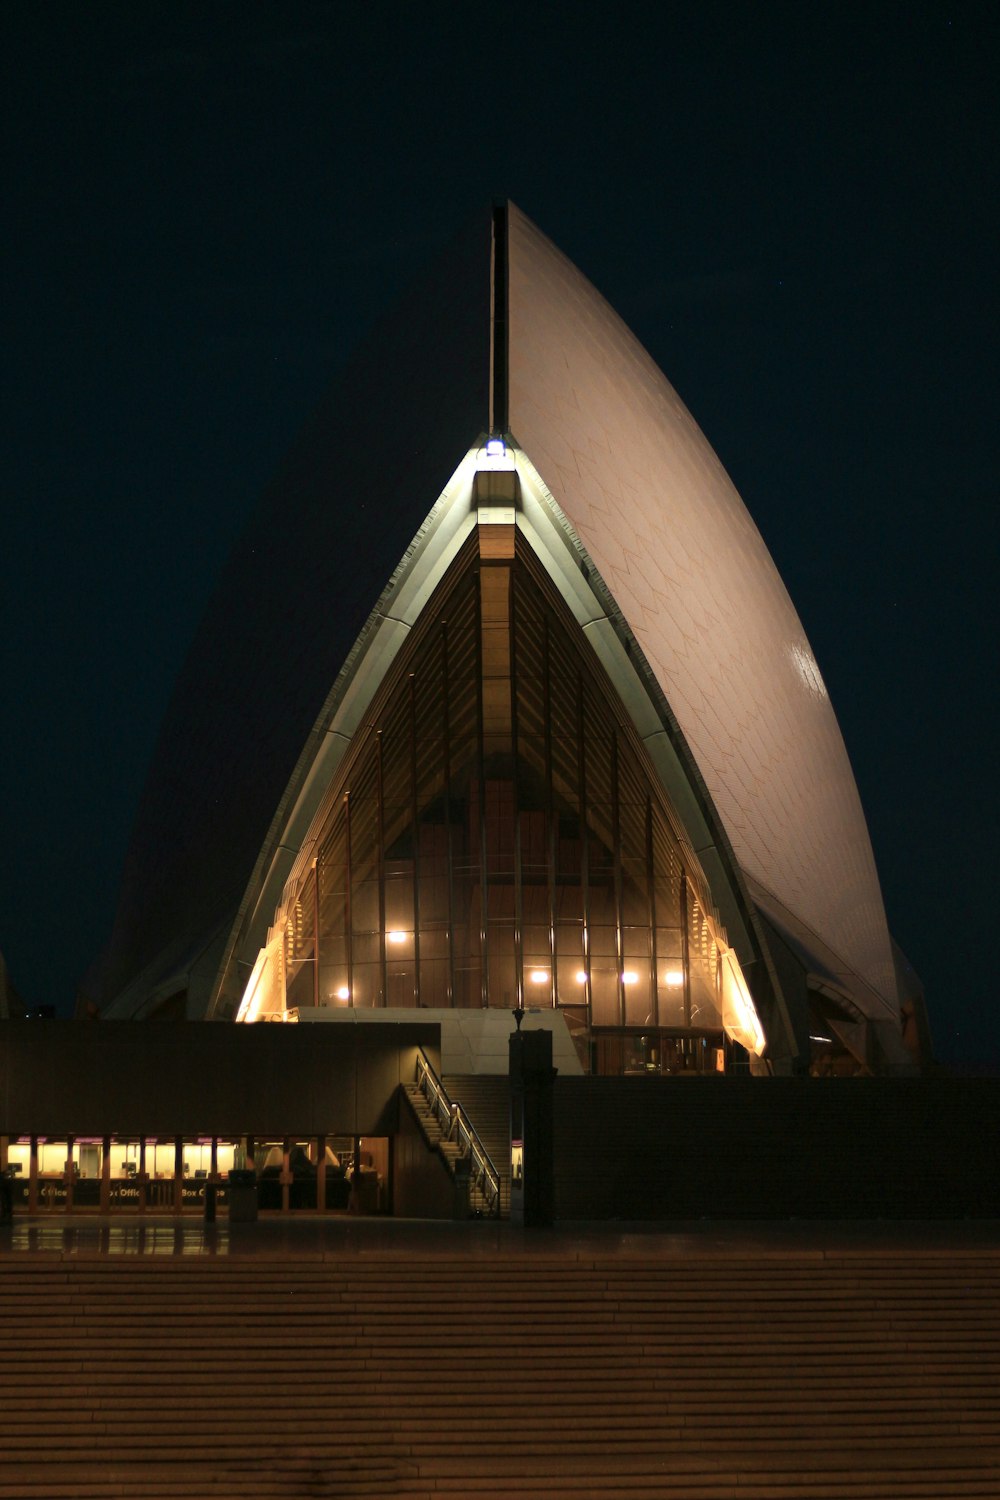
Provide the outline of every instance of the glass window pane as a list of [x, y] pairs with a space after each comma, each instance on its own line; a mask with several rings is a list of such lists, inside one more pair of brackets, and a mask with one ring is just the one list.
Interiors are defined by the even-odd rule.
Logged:
[[649, 928], [625, 928], [623, 932], [623, 945], [624, 949], [623, 968], [626, 1021], [627, 1025], [656, 1026], [656, 1014], [653, 1002], [650, 981]]
[[681, 945], [681, 935], [678, 929], [659, 929], [657, 931], [657, 981], [659, 1022], [662, 1026], [676, 1027], [685, 1025], [685, 987]]
[[326, 1005], [343, 1005], [349, 1001], [347, 954], [347, 944], [344, 936], [324, 938], [320, 968], [320, 1003]]
[[593, 1024], [599, 1026], [618, 1026], [621, 1021], [619, 999], [617, 944], [617, 930], [611, 926], [596, 925], [590, 928], [591, 960], [590, 970], [593, 1012]]
[[473, 957], [467, 954], [456, 955], [455, 968], [455, 1006], [459, 1008], [480, 1008], [482, 1004], [482, 973], [477, 951]]
[[412, 952], [408, 960], [387, 959], [386, 970], [387, 989], [386, 1004], [390, 1007], [413, 1007], [416, 1003], [416, 971]]
[[513, 1010], [517, 1002], [517, 995], [514, 956], [514, 922], [498, 922], [490, 920], [488, 924], [487, 938], [489, 1006]]
[[357, 1008], [371, 1008], [381, 1003], [381, 975], [380, 964], [376, 963], [355, 961], [352, 968], [353, 980], [353, 1005]]
[[586, 968], [583, 944], [583, 923], [560, 922], [556, 927], [557, 975], [557, 1000], [559, 1004], [579, 1006], [586, 1000]]
[[646, 858], [636, 859], [622, 856], [622, 900], [623, 922], [627, 925], [644, 925], [648, 927], [649, 919], [649, 901]]
[[353, 884], [351, 911], [352, 928], [356, 935], [379, 931], [379, 889], [377, 880], [367, 880]]
[[446, 959], [425, 959], [422, 942], [421, 949], [420, 972], [420, 1002], [422, 1007], [433, 1008], [443, 1008], [449, 1005], [448, 985], [449, 981], [449, 967]]
[[414, 926], [414, 888], [411, 864], [394, 863], [392, 867], [393, 873], [387, 868], [385, 884], [385, 921], [387, 933], [392, 932], [412, 933]]

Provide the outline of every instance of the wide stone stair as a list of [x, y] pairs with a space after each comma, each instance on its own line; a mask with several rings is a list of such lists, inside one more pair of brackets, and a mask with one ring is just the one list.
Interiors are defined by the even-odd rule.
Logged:
[[699, 1235], [624, 1240], [606, 1255], [582, 1238], [539, 1242], [493, 1225], [454, 1227], [456, 1249], [328, 1250], [321, 1256], [6, 1257], [0, 1261], [1, 1410], [0, 1500], [186, 1500], [354, 1496], [548, 1496], [600, 1500], [940, 1500], [1000, 1494], [1000, 1250], [974, 1247], [713, 1252]]

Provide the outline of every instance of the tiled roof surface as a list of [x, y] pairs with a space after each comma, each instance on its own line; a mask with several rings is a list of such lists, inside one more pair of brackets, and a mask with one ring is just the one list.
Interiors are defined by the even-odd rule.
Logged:
[[624, 324], [575, 267], [513, 206], [509, 229], [510, 427], [583, 542], [642, 648], [677, 718], [742, 867], [810, 927], [884, 998], [896, 1002], [890, 941], [866, 823], [838, 725], [808, 641], [765, 545], [720, 462], [669, 383]]

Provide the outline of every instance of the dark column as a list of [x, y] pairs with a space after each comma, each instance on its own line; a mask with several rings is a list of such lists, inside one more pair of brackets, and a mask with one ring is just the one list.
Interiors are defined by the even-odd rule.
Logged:
[[353, 1136], [353, 1163], [349, 1207], [349, 1211], [353, 1213], [361, 1213], [361, 1136]]
[[325, 1213], [326, 1205], [326, 1134], [319, 1136], [316, 1141], [316, 1208], [318, 1213]]
[[292, 1176], [290, 1162], [291, 1141], [289, 1137], [284, 1137], [282, 1148], [282, 1167], [280, 1179], [281, 1189], [281, 1211], [287, 1214], [290, 1209], [290, 1189], [292, 1182]]
[[101, 1178], [100, 1187], [100, 1211], [103, 1216], [109, 1212], [110, 1206], [111, 1156], [111, 1137], [103, 1136], [102, 1142]]
[[68, 1213], [72, 1211], [74, 1194], [74, 1164], [73, 1155], [76, 1136], [68, 1135], [66, 1145], [66, 1157], [64, 1174], [65, 1188], [65, 1211]]
[[33, 1215], [38, 1211], [38, 1137], [34, 1134], [30, 1136], [29, 1157], [29, 1199], [28, 1203], [29, 1213]]
[[174, 1180], [173, 1184], [174, 1202], [174, 1213], [179, 1216], [183, 1211], [183, 1187], [184, 1183], [183, 1158], [183, 1137], [177, 1135], [174, 1139]]
[[552, 1225], [554, 1217], [554, 1171], [553, 1088], [556, 1071], [552, 1066], [552, 1033], [547, 1030], [518, 1031], [509, 1037], [509, 1070], [511, 1093], [511, 1140], [522, 1142], [522, 1186], [512, 1180], [511, 1199], [511, 1218], [515, 1223], [519, 1218], [526, 1228]]

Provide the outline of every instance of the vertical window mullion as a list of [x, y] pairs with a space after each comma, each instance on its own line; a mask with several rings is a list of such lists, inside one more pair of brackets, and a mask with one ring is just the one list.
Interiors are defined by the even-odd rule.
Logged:
[[313, 1006], [318, 1009], [320, 1004], [320, 863], [317, 857], [313, 862], [314, 889], [313, 920]]
[[476, 626], [475, 631], [476, 653], [476, 695], [477, 729], [476, 762], [479, 803], [478, 814], [480, 870], [480, 947], [481, 1003], [485, 1009], [489, 1004], [489, 982], [488, 905], [486, 823], [486, 792], [484, 774], [484, 727], [482, 630], [483, 626], [481, 582], [481, 571], [477, 569], [475, 575]]
[[452, 757], [451, 734], [451, 713], [448, 635], [447, 621], [441, 621], [442, 650], [442, 692], [444, 704], [443, 772], [446, 825], [446, 840], [448, 951], [448, 1003], [453, 1009], [456, 1003], [455, 988], [455, 942], [452, 801], [451, 766]]
[[619, 782], [618, 728], [613, 725], [611, 740], [611, 752], [612, 842], [615, 906], [617, 985], [619, 1013], [619, 1024], [624, 1028], [626, 1020], [624, 969], [624, 927]]
[[684, 1021], [685, 1028], [690, 1028], [691, 1024], [690, 946], [689, 941], [689, 910], [688, 885], [686, 871], [681, 871], [680, 897], [681, 938], [683, 979]]
[[344, 792], [346, 873], [344, 898], [345, 904], [345, 939], [348, 995], [348, 1005], [353, 1008], [354, 1002], [353, 950], [352, 915], [352, 877], [350, 792]]
[[381, 1006], [388, 1004], [386, 939], [386, 906], [384, 840], [384, 813], [383, 746], [382, 731], [378, 730], [375, 737], [376, 749], [376, 763], [377, 827], [376, 831], [379, 929], [379, 953]]
[[413, 874], [412, 885], [413, 907], [413, 955], [414, 969], [413, 984], [414, 1004], [420, 1006], [420, 917], [419, 884], [420, 859], [419, 854], [420, 829], [418, 787], [417, 723], [415, 674], [411, 672], [408, 679], [409, 699], [410, 760], [411, 782], [411, 813], [413, 828]]
[[655, 892], [655, 868], [653, 844], [653, 824], [652, 797], [647, 789], [645, 804], [646, 863], [647, 869], [648, 914], [650, 938], [650, 995], [652, 1004], [651, 1008], [655, 1024], [659, 1028], [658, 971], [657, 916]]
[[521, 808], [517, 700], [517, 679], [514, 569], [512, 566], [508, 571], [508, 657], [510, 669], [510, 690], [514, 836], [514, 946], [516, 1003], [519, 1009], [524, 1007], [523, 932], [523, 899], [521, 845]]
[[557, 969], [558, 947], [556, 913], [556, 871], [558, 844], [554, 805], [551, 709], [551, 660], [548, 616], [543, 615], [543, 657], [542, 662], [545, 778], [546, 849], [549, 927], [549, 953], [551, 969], [551, 1002], [554, 1008], [557, 1003]]
[[591, 916], [589, 878], [589, 833], [587, 813], [586, 774], [586, 752], [584, 702], [584, 683], [582, 671], [577, 672], [577, 738], [578, 760], [578, 801], [581, 855], [580, 860], [580, 878], [583, 901], [583, 950], [588, 1032], [592, 1030], [593, 1021], [592, 952], [590, 921]]

